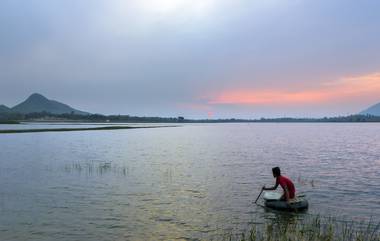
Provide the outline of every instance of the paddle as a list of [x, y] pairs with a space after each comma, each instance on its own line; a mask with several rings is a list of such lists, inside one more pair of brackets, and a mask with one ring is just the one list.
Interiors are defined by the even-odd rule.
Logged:
[[257, 204], [257, 202], [261, 195], [264, 189], [261, 189], [261, 191], [257, 198], [256, 199], [254, 203]]

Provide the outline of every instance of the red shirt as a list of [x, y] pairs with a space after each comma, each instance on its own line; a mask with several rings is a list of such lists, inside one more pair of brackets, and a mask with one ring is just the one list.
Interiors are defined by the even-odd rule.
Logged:
[[289, 198], [292, 199], [295, 197], [295, 188], [293, 183], [289, 178], [279, 175], [276, 180], [276, 184], [279, 184], [284, 190], [284, 192], [286, 187], [289, 193]]

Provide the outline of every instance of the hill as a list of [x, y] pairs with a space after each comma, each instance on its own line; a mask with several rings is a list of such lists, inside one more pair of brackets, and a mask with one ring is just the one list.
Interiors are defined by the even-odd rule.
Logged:
[[11, 111], [11, 109], [4, 105], [0, 105], [0, 113], [9, 112]]
[[380, 103], [378, 103], [361, 112], [360, 113], [360, 114], [365, 115], [369, 115], [380, 116]]
[[36, 93], [35, 93], [30, 96], [23, 102], [11, 108], [11, 111], [15, 113], [20, 113], [24, 114], [42, 112], [46, 112], [54, 114], [69, 114], [88, 115], [89, 113], [74, 109], [68, 105], [59, 102], [54, 100], [50, 100], [43, 96], [43, 95]]

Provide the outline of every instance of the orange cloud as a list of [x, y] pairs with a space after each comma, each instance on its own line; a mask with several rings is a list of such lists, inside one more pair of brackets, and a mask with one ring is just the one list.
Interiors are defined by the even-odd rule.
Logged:
[[380, 73], [374, 73], [366, 75], [342, 78], [336, 81], [328, 82], [324, 83], [317, 87], [312, 89], [297, 90], [273, 89], [238, 89], [222, 91], [209, 100], [209, 104], [227, 104], [250, 105], [282, 105], [313, 104], [325, 103], [334, 100], [341, 100], [354, 97], [365, 96], [376, 94], [380, 96]]

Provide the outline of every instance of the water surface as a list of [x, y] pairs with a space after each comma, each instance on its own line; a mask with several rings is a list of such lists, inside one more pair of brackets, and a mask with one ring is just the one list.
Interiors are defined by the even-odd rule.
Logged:
[[380, 124], [306, 123], [250, 123], [244, 124], [195, 124], [172, 128], [142, 129], [48, 133], [0, 134], [0, 237], [5, 240], [105, 240], [216, 239], [229, 232], [239, 232], [247, 228], [250, 224], [272, 218], [278, 218], [278, 214], [266, 211], [252, 204], [262, 185], [271, 185], [275, 182], [270, 172], [273, 166], [280, 166], [285, 174], [295, 181], [297, 190], [307, 194], [311, 209], [304, 216], [318, 214], [350, 220], [380, 220]]

